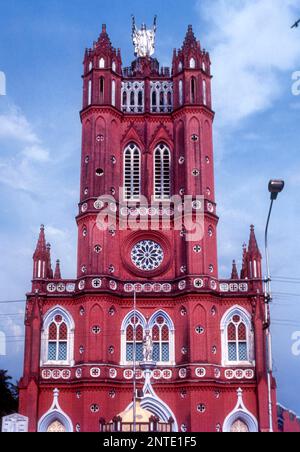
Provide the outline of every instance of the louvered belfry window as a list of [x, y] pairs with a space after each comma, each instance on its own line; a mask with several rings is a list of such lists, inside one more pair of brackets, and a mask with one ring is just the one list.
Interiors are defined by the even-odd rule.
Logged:
[[170, 150], [165, 144], [161, 143], [155, 150], [154, 162], [155, 166], [154, 182], [155, 184], [155, 200], [159, 200], [161, 201], [165, 200], [169, 200], [171, 196], [171, 184], [170, 175], [171, 163]]
[[124, 150], [124, 199], [128, 201], [135, 200], [139, 200], [141, 192], [141, 156], [139, 148], [133, 142]]

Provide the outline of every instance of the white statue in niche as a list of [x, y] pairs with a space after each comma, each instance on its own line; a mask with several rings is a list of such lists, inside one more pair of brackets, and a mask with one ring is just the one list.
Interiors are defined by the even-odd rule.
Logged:
[[153, 358], [153, 343], [152, 338], [150, 332], [150, 330], [146, 330], [145, 335], [143, 342], [143, 352], [144, 362], [148, 362], [146, 363], [152, 362]]
[[155, 16], [154, 21], [153, 29], [147, 31], [147, 26], [143, 23], [140, 31], [136, 26], [135, 19], [132, 15], [133, 26], [132, 33], [132, 37], [135, 50], [135, 56], [140, 57], [149, 57], [153, 55], [155, 51], [155, 38], [157, 27], [157, 16]]

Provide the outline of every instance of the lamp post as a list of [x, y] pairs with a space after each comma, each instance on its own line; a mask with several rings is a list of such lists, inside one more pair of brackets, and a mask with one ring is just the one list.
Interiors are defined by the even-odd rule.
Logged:
[[268, 389], [268, 404], [269, 426], [269, 431], [273, 433], [273, 421], [272, 398], [272, 348], [270, 327], [269, 304], [272, 300], [271, 285], [270, 262], [269, 260], [268, 237], [268, 233], [271, 215], [273, 207], [274, 202], [277, 198], [279, 193], [283, 191], [285, 185], [284, 181], [280, 180], [271, 180], [269, 183], [269, 191], [271, 195], [271, 202], [268, 216], [265, 231], [265, 248], [266, 262], [267, 276], [265, 280], [265, 326], [266, 336], [267, 358], [267, 367]]

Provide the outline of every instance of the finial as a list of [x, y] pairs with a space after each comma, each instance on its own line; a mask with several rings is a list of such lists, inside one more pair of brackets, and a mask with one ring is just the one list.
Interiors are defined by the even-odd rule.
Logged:
[[41, 230], [45, 230], [45, 228], [44, 224], [41, 224], [40, 229]]
[[102, 33], [106, 33], [107, 29], [107, 28], [106, 24], [102, 24]]

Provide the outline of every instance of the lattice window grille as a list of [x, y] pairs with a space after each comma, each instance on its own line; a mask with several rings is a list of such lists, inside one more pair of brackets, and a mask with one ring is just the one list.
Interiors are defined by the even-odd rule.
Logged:
[[121, 95], [122, 103], [122, 108], [123, 112], [128, 113], [144, 113], [145, 108], [144, 103], [145, 105], [145, 87], [144, 82], [133, 81], [135, 82], [123, 82], [122, 85]]
[[169, 148], [164, 144], [160, 144], [155, 151], [155, 200], [169, 200], [171, 196], [171, 157]]
[[151, 90], [150, 94], [151, 104], [151, 113], [168, 113], [173, 111], [173, 82], [163, 81], [152, 81], [150, 85]]
[[227, 325], [227, 336], [228, 358], [229, 362], [245, 362], [249, 361], [248, 331], [248, 329], [242, 317], [238, 315], [234, 315], [229, 321]]
[[129, 201], [134, 200], [139, 200], [141, 191], [141, 157], [139, 148], [132, 142], [124, 151], [124, 199]]

